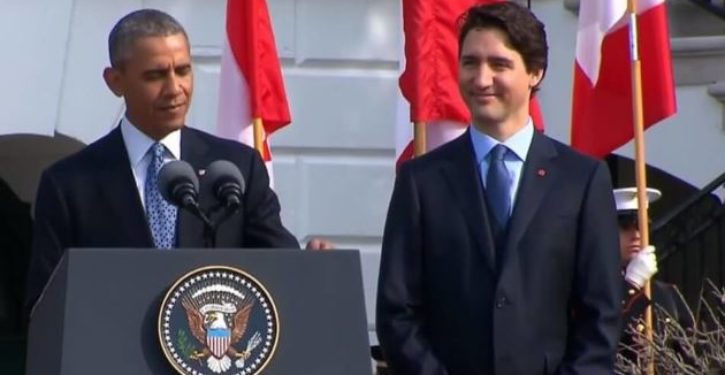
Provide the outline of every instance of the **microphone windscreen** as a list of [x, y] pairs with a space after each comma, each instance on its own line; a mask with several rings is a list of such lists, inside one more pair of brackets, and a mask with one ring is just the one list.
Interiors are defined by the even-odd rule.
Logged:
[[186, 162], [182, 160], [174, 160], [165, 164], [160, 170], [158, 180], [158, 186], [162, 195], [166, 200], [175, 204], [178, 204], [172, 195], [173, 188], [179, 184], [185, 183], [193, 185], [194, 190], [198, 192], [199, 186], [199, 181], [192, 167]]
[[207, 167], [207, 171], [204, 178], [208, 183], [203, 184], [202, 188], [205, 190], [206, 194], [216, 195], [216, 190], [221, 184], [231, 182], [236, 183], [240, 187], [242, 195], [245, 190], [245, 181], [240, 171], [236, 165], [229, 161], [225, 160], [218, 160], [213, 162]]

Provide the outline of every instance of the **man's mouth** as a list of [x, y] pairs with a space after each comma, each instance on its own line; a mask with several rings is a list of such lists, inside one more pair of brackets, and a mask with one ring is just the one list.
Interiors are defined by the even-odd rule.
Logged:
[[181, 103], [177, 104], [173, 104], [161, 106], [158, 108], [163, 111], [170, 111], [168, 112], [176, 111], [182, 109], [185, 105], [185, 103]]
[[470, 96], [476, 101], [479, 102], [488, 102], [494, 100], [496, 97], [496, 95], [492, 93], [475, 93]]

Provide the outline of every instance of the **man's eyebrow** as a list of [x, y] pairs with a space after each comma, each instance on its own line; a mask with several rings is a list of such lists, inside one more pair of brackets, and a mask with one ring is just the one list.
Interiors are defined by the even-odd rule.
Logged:
[[142, 75], [148, 75], [163, 74], [168, 71], [168, 67], [153, 67], [143, 71]]
[[499, 56], [491, 56], [489, 59], [494, 62], [498, 63], [502, 63], [509, 64], [513, 63], [513, 60], [507, 57]]

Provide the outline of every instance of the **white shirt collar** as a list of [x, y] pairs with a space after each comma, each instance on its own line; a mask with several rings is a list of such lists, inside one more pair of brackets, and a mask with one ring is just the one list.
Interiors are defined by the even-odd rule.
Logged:
[[[148, 150], [156, 141], [152, 139], [142, 132], [124, 116], [120, 125], [123, 138], [132, 168], [136, 166], [142, 161]], [[181, 130], [174, 130], [162, 139], [160, 141], [176, 160], [181, 159], [180, 140]]]
[[504, 143], [510, 150], [516, 154], [521, 161], [525, 161], [534, 135], [534, 127], [533, 122], [530, 117], [525, 126], [510, 137]]
[[475, 128], [475, 126], [471, 125], [471, 137], [477, 162], [480, 163], [489, 153], [492, 148], [498, 144], [501, 143], [513, 152], [521, 161], [525, 161], [534, 135], [534, 126], [530, 117], [525, 126], [520, 129], [505, 141], [501, 142]]

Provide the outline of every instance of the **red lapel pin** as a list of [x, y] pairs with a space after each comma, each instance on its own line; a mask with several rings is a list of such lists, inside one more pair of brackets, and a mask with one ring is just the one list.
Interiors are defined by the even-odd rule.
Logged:
[[538, 169], [537, 173], [538, 175], [538, 176], [542, 177], [546, 175], [546, 170], [542, 169]]

